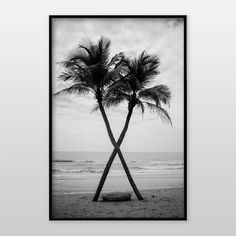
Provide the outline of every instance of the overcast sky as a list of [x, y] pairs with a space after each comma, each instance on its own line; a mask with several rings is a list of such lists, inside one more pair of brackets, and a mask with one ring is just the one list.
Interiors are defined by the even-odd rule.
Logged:
[[[184, 53], [183, 30], [183, 21], [172, 19], [61, 19], [53, 19], [53, 92], [66, 87], [66, 84], [58, 80], [57, 77], [62, 70], [61, 66], [55, 63], [65, 60], [70, 52], [85, 38], [89, 38], [93, 41], [97, 41], [101, 36], [105, 36], [111, 40], [111, 56], [122, 51], [131, 57], [136, 57], [144, 50], [149, 52], [158, 54], [161, 62], [160, 67], [160, 74], [157, 75], [153, 85], [161, 83], [168, 85], [172, 93], [172, 98], [170, 107], [166, 107], [172, 119], [173, 127], [161, 121], [156, 114], [150, 112], [146, 109], [145, 113], [142, 117], [142, 113], [136, 110], [131, 119], [130, 125], [122, 146], [122, 151], [151, 152], [183, 152], [183, 80], [184, 72], [183, 57]], [[112, 151], [112, 146], [108, 137], [102, 117], [99, 111], [91, 113], [91, 110], [95, 103], [91, 95], [81, 97], [81, 96], [68, 95], [54, 98], [53, 107], [53, 150], [58, 151]], [[115, 137], [118, 138], [124, 124], [127, 112], [127, 104], [122, 104], [117, 107], [107, 111], [107, 114]]]

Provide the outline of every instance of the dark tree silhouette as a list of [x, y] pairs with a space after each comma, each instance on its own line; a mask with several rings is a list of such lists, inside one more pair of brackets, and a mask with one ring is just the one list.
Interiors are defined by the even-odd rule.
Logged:
[[[124, 73], [127, 68], [125, 65], [124, 54], [120, 53], [116, 55], [109, 61], [110, 47], [110, 41], [102, 36], [96, 45], [88, 40], [83, 42], [78, 48], [66, 61], [61, 62], [65, 70], [59, 77], [61, 79], [65, 81], [69, 81], [73, 84], [71, 86], [56, 93], [55, 95], [70, 94], [74, 94], [83, 95], [91, 92], [94, 96], [97, 103], [97, 106], [101, 113], [111, 142], [119, 156], [130, 183], [136, 195], [139, 200], [144, 200], [134, 182], [127, 165], [121, 152], [118, 144], [117, 144], [112, 132], [107, 116], [104, 109], [103, 102], [105, 92], [109, 85], [110, 85], [119, 79], [120, 75]], [[95, 196], [93, 201], [97, 201], [98, 197]]]
[[[117, 142], [118, 146], [121, 145], [127, 131], [134, 107], [139, 108], [144, 114], [145, 105], [150, 110], [157, 113], [161, 119], [167, 121], [172, 125], [170, 116], [166, 110], [162, 106], [162, 104], [169, 105], [171, 94], [169, 88], [165, 85], [160, 84], [153, 87], [148, 87], [148, 86], [159, 72], [158, 70], [159, 64], [159, 59], [157, 55], [149, 55], [144, 50], [137, 59], [131, 60], [125, 60], [128, 70], [123, 72], [120, 76], [118, 80], [111, 84], [107, 90], [103, 102], [105, 107], [109, 108], [109, 107], [118, 105], [119, 103], [124, 101], [124, 100], [128, 102], [128, 112], [125, 124], [123, 129]], [[99, 196], [105, 181], [110, 168], [115, 157], [117, 153], [116, 149], [114, 149], [105, 168], [93, 200], [97, 200]]]

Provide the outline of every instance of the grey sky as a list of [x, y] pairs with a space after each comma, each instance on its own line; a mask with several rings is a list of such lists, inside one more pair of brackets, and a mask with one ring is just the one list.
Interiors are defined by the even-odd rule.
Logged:
[[[170, 108], [166, 107], [173, 121], [173, 127], [161, 121], [157, 115], [146, 110], [143, 116], [139, 111], [135, 111], [131, 119], [130, 126], [122, 146], [122, 151], [156, 152], [160, 151], [173, 152], [183, 152], [183, 146], [183, 52], [183, 22], [176, 19], [86, 19], [53, 19], [53, 88], [55, 92], [67, 86], [64, 82], [58, 81], [57, 77], [63, 69], [56, 62], [65, 60], [70, 52], [85, 38], [89, 38], [93, 41], [97, 41], [101, 36], [105, 36], [111, 40], [111, 55], [123, 51], [130, 57], [138, 56], [144, 49], [151, 53], [158, 53], [161, 63], [160, 68], [160, 72], [153, 84], [162, 83], [168, 85], [172, 93], [172, 98]], [[112, 146], [106, 132], [105, 126], [99, 111], [91, 113], [91, 110], [95, 103], [91, 95], [83, 97], [71, 95], [72, 96], [63, 96], [54, 98], [53, 109], [54, 118], [53, 123], [53, 150], [60, 151], [110, 151]], [[127, 111], [127, 104], [123, 103], [117, 107], [108, 111], [107, 112], [115, 137], [118, 137], [123, 127]]]

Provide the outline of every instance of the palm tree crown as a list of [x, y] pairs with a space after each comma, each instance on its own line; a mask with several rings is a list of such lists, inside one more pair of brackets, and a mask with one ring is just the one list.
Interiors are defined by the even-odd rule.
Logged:
[[127, 72], [120, 75], [119, 79], [112, 83], [107, 90], [104, 101], [104, 107], [110, 107], [116, 105], [125, 100], [128, 101], [128, 108], [132, 110], [135, 106], [143, 112], [144, 114], [145, 106], [152, 111], [157, 113], [161, 119], [168, 122], [172, 125], [171, 119], [168, 113], [162, 106], [163, 104], [168, 105], [171, 97], [171, 93], [169, 89], [166, 85], [161, 84], [151, 87], [147, 87], [154, 79], [157, 74], [159, 74], [158, 68], [160, 63], [157, 55], [151, 55], [143, 51], [138, 58], [131, 60], [126, 59], [124, 60], [128, 69]]
[[56, 93], [56, 95], [67, 94], [86, 94], [92, 92], [97, 101], [102, 101], [103, 96], [105, 89], [111, 82], [116, 80], [119, 75], [124, 68], [123, 64], [124, 56], [122, 52], [117, 54], [109, 61], [110, 47], [110, 40], [103, 37], [101, 37], [97, 44], [95, 44], [88, 40], [84, 40], [83, 44], [79, 45], [77, 50], [72, 53], [66, 61], [60, 62], [64, 68], [64, 72], [61, 73], [58, 78], [64, 81], [69, 81], [73, 84], [71, 86]]

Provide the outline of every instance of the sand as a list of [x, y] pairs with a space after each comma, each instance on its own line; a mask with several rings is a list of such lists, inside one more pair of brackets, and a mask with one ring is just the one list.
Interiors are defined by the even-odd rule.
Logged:
[[103, 218], [130, 218], [134, 219], [143, 218], [149, 218], [184, 219], [184, 188], [171, 188], [169, 189], [148, 190], [140, 191], [145, 200], [141, 201], [137, 200], [136, 196], [132, 192], [132, 200], [125, 202], [105, 202], [100, 198], [98, 202], [93, 202], [92, 200], [93, 194], [79, 194], [57, 195], [52, 196], [52, 219], [66, 219]]

